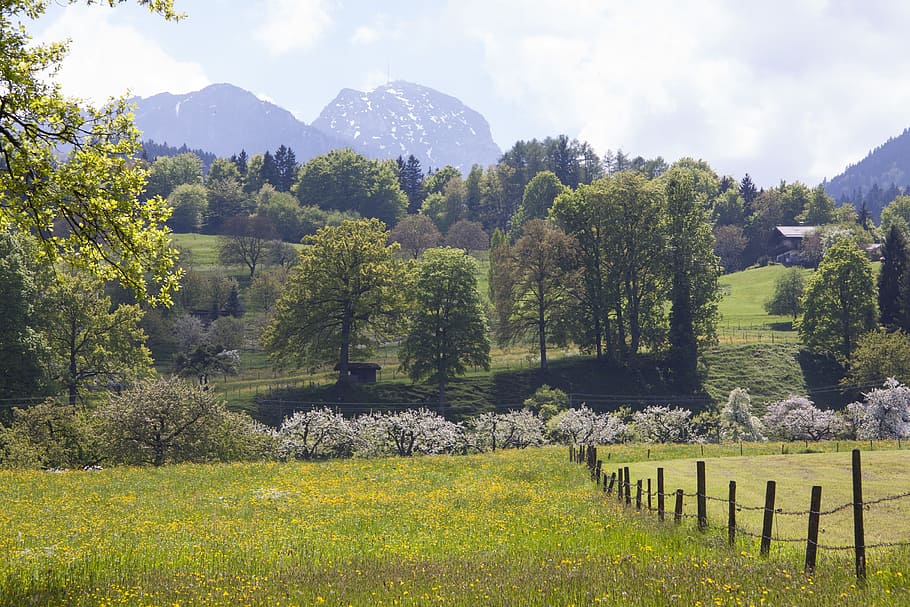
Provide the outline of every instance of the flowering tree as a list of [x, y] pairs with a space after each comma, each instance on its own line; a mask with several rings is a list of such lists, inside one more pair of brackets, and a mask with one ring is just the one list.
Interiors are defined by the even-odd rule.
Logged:
[[835, 412], [817, 408], [809, 398], [791, 396], [790, 398], [769, 404], [766, 413], [762, 418], [763, 423], [772, 437], [787, 440], [810, 440], [817, 441], [833, 438], [843, 426]]
[[474, 417], [468, 423], [470, 445], [480, 451], [508, 448], [523, 448], [534, 445], [540, 445], [545, 443], [545, 427], [543, 421], [536, 415], [527, 409], [518, 411], [510, 411], [504, 414], [484, 413]]
[[855, 429], [857, 438], [864, 439], [905, 438], [910, 434], [910, 389], [893, 378], [889, 378], [885, 383], [883, 388], [875, 389], [865, 394], [863, 403], [856, 402], [848, 405], [847, 414]]
[[354, 442], [355, 451], [364, 455], [391, 453], [403, 456], [410, 456], [417, 453], [427, 454], [451, 452], [463, 443], [464, 428], [460, 425], [448, 421], [436, 414], [425, 409], [410, 409], [396, 413], [371, 414], [358, 417], [354, 426], [355, 435]]
[[644, 442], [659, 443], [666, 443], [683, 442], [689, 439], [690, 431], [690, 424], [691, 410], [654, 405], [634, 413], [633, 420], [636, 433]]
[[736, 441], [765, 441], [763, 434], [760, 420], [751, 414], [751, 399], [746, 389], [738, 388], [731, 391], [727, 403], [721, 411], [721, 432], [724, 439]]
[[279, 430], [279, 455], [283, 458], [292, 458], [312, 459], [326, 456], [330, 454], [343, 454], [351, 448], [352, 432], [350, 425], [341, 414], [334, 412], [326, 407], [304, 411], [299, 411], [284, 420]]
[[599, 414], [583, 405], [577, 409], [573, 408], [562, 412], [553, 418], [550, 422], [553, 434], [560, 440], [574, 444], [604, 444], [621, 441], [626, 436], [627, 428], [617, 416], [610, 414]]

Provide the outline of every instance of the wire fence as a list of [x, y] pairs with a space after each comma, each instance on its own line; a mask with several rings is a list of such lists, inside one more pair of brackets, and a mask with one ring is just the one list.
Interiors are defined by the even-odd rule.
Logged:
[[[805, 570], [810, 573], [816, 569], [818, 551], [854, 552], [857, 579], [861, 582], [866, 578], [866, 551], [870, 549], [910, 547], [910, 539], [898, 539], [868, 543], [865, 539], [865, 513], [882, 504], [910, 499], [910, 490], [869, 500], [863, 500], [862, 487], [861, 453], [859, 449], [852, 450], [852, 500], [825, 510], [820, 509], [822, 486], [812, 486], [810, 508], [805, 510], [785, 510], [775, 506], [776, 482], [771, 480], [766, 483], [765, 501], [763, 505], [747, 505], [736, 500], [736, 482], [731, 480], [727, 497], [707, 495], [705, 461], [696, 461], [696, 491], [687, 493], [680, 489], [669, 492], [665, 490], [664, 468], [657, 467], [657, 488], [652, 490], [651, 478], [646, 479], [647, 490], [642, 478], [632, 483], [628, 467], [621, 467], [608, 475], [603, 468], [603, 462], [597, 458], [597, 448], [593, 446], [572, 446], [570, 450], [570, 461], [588, 465], [592, 480], [607, 494], [615, 494], [620, 502], [639, 511], [655, 512], [661, 521], [671, 516], [677, 524], [684, 519], [695, 519], [699, 531], [726, 531], [730, 545], [735, 544], [737, 535], [758, 539], [761, 543], [760, 553], [765, 556], [769, 553], [772, 543], [789, 544], [805, 544]], [[848, 544], [823, 544], [818, 540], [821, 518], [846, 511], [853, 511], [853, 542]], [[789, 537], [774, 533], [775, 522], [778, 517], [800, 517], [808, 519], [807, 534], [800, 537]], [[728, 505], [727, 525], [709, 524], [706, 503], [710, 501]], [[758, 533], [737, 522], [737, 512], [761, 512], [763, 516], [762, 531]], [[683, 512], [684, 503], [687, 498], [696, 502], [696, 514]], [[672, 511], [666, 507], [667, 498], [675, 502]]]

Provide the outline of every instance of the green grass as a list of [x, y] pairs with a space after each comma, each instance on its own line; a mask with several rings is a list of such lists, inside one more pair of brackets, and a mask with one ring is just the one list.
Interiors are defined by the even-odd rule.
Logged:
[[[151, 470], [122, 468], [93, 472], [0, 472], [0, 604], [73, 606], [336, 605], [858, 605], [906, 604], [910, 599], [906, 578], [910, 557], [906, 550], [878, 550], [869, 554], [869, 581], [863, 589], [856, 586], [848, 554], [821, 555], [816, 576], [804, 576], [798, 549], [775, 549], [768, 560], [759, 558], [756, 541], [744, 539], [729, 549], [720, 533], [698, 534], [689, 521], [678, 527], [625, 508], [593, 486], [580, 466], [568, 462], [566, 448], [545, 448], [474, 456], [334, 461], [327, 463], [192, 465]], [[818, 467], [819, 455], [741, 461], [756, 479], [772, 467], [781, 487], [805, 484], [808, 470], [827, 487], [843, 474], [838, 460]], [[865, 460], [893, 475], [894, 484], [907, 477], [898, 462], [905, 452], [891, 452], [895, 459]], [[668, 479], [682, 479], [692, 460], [667, 461]], [[733, 459], [709, 461], [709, 469], [725, 479], [724, 461], [734, 470]], [[906, 515], [901, 504], [890, 519], [904, 532]], [[743, 475], [741, 494], [750, 495]]]

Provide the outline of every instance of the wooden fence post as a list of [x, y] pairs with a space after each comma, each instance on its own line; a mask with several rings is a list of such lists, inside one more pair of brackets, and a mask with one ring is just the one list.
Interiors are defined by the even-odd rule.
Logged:
[[735, 543], [736, 529], [736, 481], [732, 480], [729, 483], [728, 508], [728, 542], [732, 547]]
[[630, 476], [629, 467], [624, 467], [624, 475], [625, 497], [625, 501], [626, 505], [631, 505], [631, 495]]
[[773, 523], [776, 484], [774, 480], [767, 481], [763, 526], [760, 551], [761, 556], [767, 556], [770, 550], [771, 536]]
[[683, 499], [683, 489], [676, 489], [676, 496], [674, 516], [674, 522], [678, 524], [682, 521]]
[[601, 460], [597, 460], [597, 462], [592, 475], [595, 479], [597, 485], [600, 485], [601, 480], [602, 464]]
[[648, 477], [647, 482], [647, 507], [649, 512], [653, 511], [652, 504], [652, 479]]
[[658, 496], [657, 494], [658, 512], [658, 520], [663, 521], [664, 519], [665, 508], [664, 481], [664, 469], [660, 466], [657, 470], [657, 488]]
[[638, 478], [636, 485], [636, 510], [641, 510], [642, 502], [642, 480]]
[[697, 513], [698, 529], [704, 532], [707, 528], [706, 497], [705, 461], [697, 461]]
[[613, 489], [616, 479], [616, 473], [611, 473], [610, 479], [609, 481], [609, 486], [606, 481], [606, 476], [604, 482], [604, 491], [609, 494]]
[[818, 542], [819, 521], [820, 517], [822, 486], [813, 486], [811, 492], [810, 508], [805, 563], [804, 569], [807, 574], [811, 574], [815, 571]]
[[854, 537], [856, 568], [856, 572], [857, 580], [861, 583], [865, 581], [866, 573], [866, 561], [864, 536], [862, 482], [860, 449], [853, 449], [852, 456], [853, 504], [854, 522]]
[[617, 481], [618, 482], [617, 487], [617, 499], [621, 502], [623, 498], [624, 483], [623, 478], [623, 467], [618, 468]]

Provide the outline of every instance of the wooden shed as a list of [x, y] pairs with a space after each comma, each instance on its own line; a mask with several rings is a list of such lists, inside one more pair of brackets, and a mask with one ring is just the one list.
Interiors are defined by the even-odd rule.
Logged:
[[[370, 383], [376, 383], [377, 379], [377, 372], [381, 370], [381, 366], [377, 363], [363, 362], [348, 362], [348, 372], [351, 383], [357, 383], [361, 384]], [[336, 365], [333, 369], [337, 371], [340, 370], [340, 366]]]

